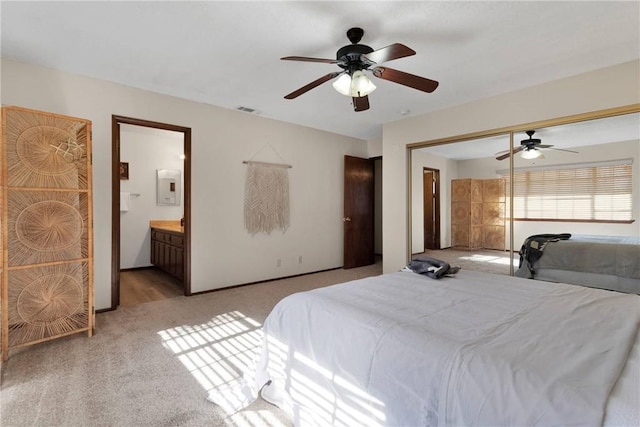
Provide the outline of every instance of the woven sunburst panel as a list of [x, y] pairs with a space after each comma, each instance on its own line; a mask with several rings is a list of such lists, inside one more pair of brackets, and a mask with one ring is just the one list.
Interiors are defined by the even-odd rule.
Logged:
[[504, 220], [505, 212], [505, 203], [492, 202], [482, 203], [483, 217], [483, 224], [485, 225], [504, 226], [505, 218]]
[[481, 203], [471, 203], [470, 206], [470, 225], [482, 225], [483, 221], [483, 204]]
[[470, 211], [470, 202], [451, 202], [451, 224], [460, 224], [469, 225], [469, 218], [471, 214]]
[[2, 357], [6, 360], [9, 348], [31, 344], [86, 330], [91, 336], [93, 327], [93, 280], [91, 150], [91, 121], [16, 107], [2, 107], [2, 218], [0, 222], [2, 233]]
[[467, 224], [460, 225], [452, 224], [451, 229], [451, 241], [452, 247], [468, 247], [470, 244], [470, 228]]
[[459, 180], [451, 180], [451, 202], [470, 202], [471, 184], [471, 179], [461, 179]]
[[483, 248], [504, 250], [505, 244], [505, 181], [501, 179], [489, 179], [485, 180], [471, 179], [453, 179], [451, 183], [451, 216], [452, 246], [467, 249]]
[[89, 122], [68, 117], [9, 107], [5, 111], [5, 144], [7, 175], [7, 186], [12, 187], [71, 189], [87, 189], [89, 184], [87, 155], [89, 147]]
[[483, 247], [487, 249], [504, 250], [505, 248], [505, 226], [490, 226], [486, 225], [481, 228], [483, 233], [482, 240]]
[[86, 284], [89, 277], [88, 262], [75, 262], [24, 269], [9, 270], [8, 309], [9, 324], [8, 325], [9, 347], [15, 347], [34, 342], [38, 342], [86, 329], [89, 322], [89, 294]]
[[483, 226], [471, 226], [470, 231], [471, 229], [469, 247], [470, 249], [483, 248]]
[[483, 243], [483, 247], [489, 249], [504, 250], [506, 245], [505, 238], [506, 227], [505, 226], [506, 202], [506, 183], [504, 179], [489, 179], [483, 181]]
[[487, 179], [482, 181], [483, 188], [482, 189], [482, 202], [505, 202], [506, 194], [505, 190], [506, 188], [505, 179]]
[[8, 266], [13, 267], [57, 261], [69, 261], [88, 258], [88, 194], [66, 191], [26, 191], [14, 190], [9, 192], [7, 205], [8, 211], [7, 219], [8, 227]]
[[472, 179], [470, 183], [470, 199], [472, 203], [481, 203], [483, 200], [483, 181], [479, 180]]

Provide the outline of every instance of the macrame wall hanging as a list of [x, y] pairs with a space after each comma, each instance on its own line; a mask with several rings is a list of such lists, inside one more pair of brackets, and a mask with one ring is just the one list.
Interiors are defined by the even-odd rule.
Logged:
[[292, 166], [285, 164], [250, 161], [242, 162], [248, 165], [246, 174], [245, 191], [244, 221], [246, 230], [253, 235], [260, 232], [268, 233], [279, 228], [283, 233], [288, 229], [290, 222], [289, 195], [289, 187], [288, 170]]

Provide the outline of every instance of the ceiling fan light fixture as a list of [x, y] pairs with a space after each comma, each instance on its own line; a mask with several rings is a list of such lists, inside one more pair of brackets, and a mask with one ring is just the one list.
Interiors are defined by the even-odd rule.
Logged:
[[521, 157], [528, 160], [533, 159], [540, 158], [544, 158], [544, 156], [539, 150], [535, 149], [525, 149], [525, 150], [521, 152]]
[[346, 96], [350, 96], [351, 80], [351, 76], [345, 73], [340, 76], [333, 84], [334, 89], [341, 94]]
[[358, 70], [353, 73], [351, 80], [351, 89], [352, 97], [362, 97], [366, 96], [374, 91], [376, 87], [371, 80], [367, 77], [363, 71]]
[[341, 75], [333, 84], [334, 89], [343, 95], [350, 97], [365, 97], [376, 89], [376, 87], [366, 75], [363, 71], [358, 70], [354, 72], [352, 76], [347, 73]]

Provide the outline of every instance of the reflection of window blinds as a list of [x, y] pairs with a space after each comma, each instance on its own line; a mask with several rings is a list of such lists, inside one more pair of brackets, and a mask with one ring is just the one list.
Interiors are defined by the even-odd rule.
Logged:
[[[618, 161], [523, 168], [514, 169], [513, 182], [514, 190], [514, 218], [529, 219], [550, 219], [594, 221], [628, 221], [632, 219], [632, 159], [616, 160]], [[507, 180], [507, 191], [510, 187], [508, 170], [500, 170], [499, 174], [504, 175]]]
[[[633, 163], [633, 159], [629, 158], [630, 159], [623, 159], [607, 161], [594, 162], [576, 163], [552, 165], [525, 167], [520, 167], [514, 168], [514, 172], [521, 172], [564, 169], [573, 169], [585, 167], [611, 166], [622, 165], [630, 165]], [[509, 169], [503, 169], [501, 170], [497, 170], [496, 173], [503, 176], [509, 175]]]

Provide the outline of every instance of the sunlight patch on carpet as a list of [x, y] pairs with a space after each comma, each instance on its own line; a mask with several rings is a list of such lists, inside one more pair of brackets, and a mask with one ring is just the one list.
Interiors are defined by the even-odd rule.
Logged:
[[[483, 263], [489, 263], [505, 265], [509, 266], [510, 262], [510, 256], [495, 256], [474, 254], [470, 256], [461, 256], [460, 259], [476, 262]], [[518, 261], [514, 259], [514, 266], [518, 267], [517, 266]]]
[[262, 427], [266, 426], [273, 427], [287, 427], [282, 422], [269, 411], [260, 410], [258, 411], [244, 411], [234, 414], [227, 418], [226, 424], [230, 426], [245, 427]]
[[[253, 364], [256, 356], [260, 351], [262, 343], [262, 332], [260, 323], [238, 311], [233, 311], [216, 316], [205, 324], [190, 326], [180, 326], [157, 332], [163, 341], [163, 346], [173, 352], [190, 373], [207, 392], [217, 389], [238, 390], [237, 385], [241, 383], [245, 376], [253, 371]], [[244, 393], [234, 394], [230, 392], [226, 397], [233, 407], [246, 398]], [[250, 423], [237, 425], [257, 425]], [[260, 425], [264, 425], [264, 418]]]

